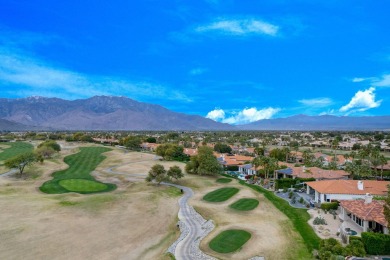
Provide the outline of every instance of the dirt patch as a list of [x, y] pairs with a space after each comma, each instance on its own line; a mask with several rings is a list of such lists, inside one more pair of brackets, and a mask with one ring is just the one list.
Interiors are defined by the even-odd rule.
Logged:
[[[66, 144], [67, 146], [56, 159], [46, 161], [42, 164], [37, 163], [34, 169], [27, 169], [26, 174], [37, 172], [38, 176], [26, 179], [10, 178], [0, 178], [0, 206], [1, 210], [0, 219], [0, 259], [163, 259], [165, 251], [178, 235], [175, 225], [178, 211], [177, 196], [171, 192], [169, 187], [150, 185], [143, 182], [132, 183], [120, 181], [120, 188], [113, 192], [100, 194], [84, 195], [72, 193], [56, 195], [43, 194], [37, 189], [43, 182], [48, 180], [52, 172], [68, 167], [62, 161], [63, 156], [77, 152], [77, 145]], [[104, 154], [108, 157], [103, 166], [126, 163], [129, 161], [136, 164], [144, 154], [134, 153], [125, 153], [119, 150]], [[146, 164], [135, 167], [145, 174]], [[100, 176], [103, 167], [99, 167], [96, 174], [105, 179], [111, 176]], [[150, 155], [146, 156], [150, 161]], [[150, 165], [155, 161], [151, 160]]]

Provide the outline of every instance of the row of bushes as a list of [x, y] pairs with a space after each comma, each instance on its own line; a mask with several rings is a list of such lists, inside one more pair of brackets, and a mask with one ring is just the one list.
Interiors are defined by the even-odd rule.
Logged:
[[315, 180], [314, 178], [298, 178], [294, 179], [288, 178], [282, 178], [284, 179], [280, 179], [276, 180], [276, 189], [282, 189], [294, 187], [298, 184], [300, 183], [312, 181], [316, 181]]
[[325, 211], [336, 210], [338, 209], [339, 203], [337, 202], [330, 202], [328, 203], [322, 203], [321, 205], [321, 209]]
[[383, 234], [379, 233], [368, 232], [365, 232], [361, 233], [361, 238], [367, 253], [371, 255], [390, 255], [390, 235]]

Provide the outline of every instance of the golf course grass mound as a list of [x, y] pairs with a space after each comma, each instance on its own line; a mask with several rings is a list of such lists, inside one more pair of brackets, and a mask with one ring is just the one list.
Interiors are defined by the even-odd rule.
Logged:
[[232, 181], [232, 179], [228, 178], [219, 178], [215, 181], [218, 183], [228, 183]]
[[250, 233], [244, 230], [226, 230], [217, 235], [217, 236], [210, 241], [209, 246], [210, 248], [216, 252], [221, 253], [231, 253], [236, 251], [242, 247], [251, 237]]
[[230, 205], [228, 206], [231, 208], [240, 211], [249, 211], [254, 209], [258, 206], [259, 202], [257, 199], [246, 198], [242, 198]]
[[60, 180], [58, 184], [64, 188], [70, 191], [77, 192], [95, 192], [102, 191], [107, 189], [107, 185], [99, 182], [82, 179], [68, 179], [64, 180]]
[[224, 187], [226, 188], [221, 188], [211, 192], [207, 194], [203, 197], [204, 200], [210, 202], [221, 202], [225, 201], [229, 199], [237, 193], [238, 193], [239, 189], [238, 188], [230, 187]]
[[44, 183], [40, 188], [40, 191], [51, 194], [58, 194], [70, 192], [75, 192], [83, 194], [102, 192], [107, 192], [116, 189], [116, 184], [102, 183], [95, 180], [90, 174], [106, 157], [102, 153], [110, 151], [110, 148], [102, 147], [82, 147], [78, 153], [65, 157], [64, 162], [69, 165], [68, 169], [55, 172], [52, 175], [53, 179]]
[[14, 142], [0, 143], [4, 146], [0, 148], [0, 165], [1, 163], [1, 162], [16, 156], [24, 153], [33, 151], [34, 148], [32, 144], [18, 141], [19, 142]]

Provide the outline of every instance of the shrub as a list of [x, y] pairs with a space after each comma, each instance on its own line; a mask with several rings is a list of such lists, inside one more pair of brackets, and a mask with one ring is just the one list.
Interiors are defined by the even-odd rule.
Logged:
[[238, 171], [238, 166], [226, 166], [226, 170], [229, 171]]
[[299, 203], [303, 204], [304, 203], [304, 199], [301, 197], [300, 196]]
[[327, 224], [324, 218], [317, 217], [313, 220], [313, 224], [316, 225], [327, 225]]
[[379, 233], [363, 232], [361, 235], [365, 250], [366, 250], [367, 254], [374, 255], [389, 255], [390, 253], [390, 235], [381, 234]]
[[365, 256], [366, 254], [362, 241], [355, 239], [351, 240], [353, 241], [350, 240], [350, 243], [344, 249], [344, 255], [362, 256]]
[[332, 202], [328, 203], [322, 203], [321, 205], [321, 209], [325, 211], [336, 210], [337, 210], [337, 209], [339, 205], [337, 202]]
[[290, 200], [293, 196], [293, 193], [294, 192], [290, 191], [288, 196]]

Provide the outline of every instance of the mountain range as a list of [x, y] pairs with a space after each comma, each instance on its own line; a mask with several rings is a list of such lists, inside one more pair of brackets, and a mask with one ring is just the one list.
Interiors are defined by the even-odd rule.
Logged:
[[0, 131], [50, 130], [170, 130], [184, 130], [201, 131], [214, 130], [218, 131], [239, 130], [390, 130], [390, 116], [355, 117], [317, 116], [296, 115], [292, 117], [260, 120], [249, 124], [237, 126], [216, 122], [210, 119], [195, 115], [188, 115], [171, 111], [161, 106], [136, 101], [126, 97], [102, 96], [95, 96], [87, 99], [80, 99], [71, 101], [58, 98], [32, 97], [15, 99], [0, 98]]

